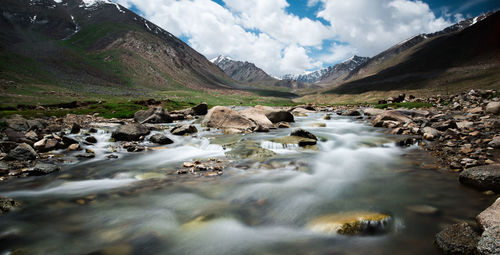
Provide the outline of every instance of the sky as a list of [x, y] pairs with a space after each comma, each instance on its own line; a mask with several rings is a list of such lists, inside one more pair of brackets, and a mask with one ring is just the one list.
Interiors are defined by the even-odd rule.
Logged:
[[418, 34], [438, 31], [463, 19], [476, 16], [483, 13], [500, 8], [500, 0], [113, 0], [130, 9], [173, 34], [210, 59], [220, 55], [224, 55], [236, 60], [252, 62], [271, 75], [279, 77], [285, 74], [300, 74], [336, 64], [354, 55], [371, 57], [395, 44]]

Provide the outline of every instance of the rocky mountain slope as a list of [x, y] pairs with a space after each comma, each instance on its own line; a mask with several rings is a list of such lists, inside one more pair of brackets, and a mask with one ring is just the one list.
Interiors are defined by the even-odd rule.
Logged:
[[234, 81], [202, 55], [168, 32], [121, 6], [107, 0], [2, 0], [0, 22], [0, 90], [4, 97], [15, 96], [16, 93], [52, 93], [43, 90], [63, 91], [71, 95], [85, 94], [134, 95], [169, 89], [218, 90], [223, 91], [231, 88]]
[[251, 83], [255, 82], [268, 81], [276, 81], [276, 79], [272, 77], [265, 72], [254, 64], [246, 61], [237, 61], [225, 56], [222, 55], [210, 61], [215, 64], [220, 68], [228, 75], [235, 80], [242, 82]]
[[[489, 57], [489, 53], [498, 54], [498, 43], [496, 47], [493, 42], [498, 40], [498, 33], [494, 33], [498, 27], [498, 12], [494, 14], [490, 13], [462, 21], [443, 30], [433, 33], [417, 35], [397, 44], [373, 57], [352, 71], [342, 82], [349, 82], [334, 91], [346, 91], [347, 84], [376, 82], [378, 85], [383, 83], [382, 87], [375, 85], [367, 87], [381, 89], [388, 87], [396, 88], [398, 83], [409, 87], [408, 81], [415, 82], [437, 78], [449, 68], [463, 66], [476, 66], [480, 63], [471, 60], [475, 59], [484, 64], [491, 64], [497, 62]], [[330, 85], [338, 85], [340, 82], [331, 82]], [[412, 87], [419, 88], [419, 84]], [[352, 91], [365, 91], [355, 89]], [[484, 47], [483, 49], [474, 47]]]

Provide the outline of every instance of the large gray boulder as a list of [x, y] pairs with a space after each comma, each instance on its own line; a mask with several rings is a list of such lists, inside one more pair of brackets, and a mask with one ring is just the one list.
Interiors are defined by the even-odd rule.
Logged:
[[23, 144], [20, 144], [15, 148], [9, 152], [6, 158], [8, 160], [19, 160], [21, 161], [37, 159], [38, 155], [33, 148], [29, 145], [25, 143], [21, 143]]
[[141, 110], [135, 113], [134, 116], [134, 120], [137, 122], [142, 124], [147, 123], [169, 123], [173, 122], [173, 121], [169, 114], [160, 106], [152, 108], [151, 108], [147, 110]]
[[215, 106], [209, 110], [201, 124], [208, 127], [227, 129], [252, 130], [257, 126], [253, 121], [243, 116], [242, 114], [227, 107], [221, 106]]
[[239, 112], [239, 113], [245, 117], [251, 120], [257, 125], [264, 128], [268, 129], [273, 127], [273, 124], [266, 116], [264, 111], [257, 108], [248, 108], [246, 109]]
[[477, 254], [476, 246], [479, 240], [479, 234], [474, 231], [467, 223], [463, 222], [452, 225], [446, 228], [437, 234], [435, 240], [436, 245], [442, 250], [443, 254], [456, 255], [472, 255]]
[[377, 116], [372, 122], [373, 126], [380, 127], [382, 126], [383, 122], [388, 120], [391, 121], [395, 121], [403, 123], [407, 123], [412, 122], [412, 119], [396, 110], [388, 110], [381, 114], [377, 115]]
[[60, 167], [56, 165], [47, 163], [37, 162], [35, 166], [31, 169], [27, 171], [27, 174], [30, 176], [39, 176], [49, 174], [55, 172], [60, 171]]
[[479, 190], [492, 190], [496, 192], [500, 192], [500, 164], [495, 164], [493, 165], [486, 165], [474, 167], [467, 169], [460, 173], [459, 180], [462, 184], [473, 187]]
[[158, 133], [153, 135], [149, 138], [150, 142], [164, 145], [165, 144], [170, 144], [174, 143], [171, 139], [166, 136], [166, 135]]
[[287, 122], [294, 122], [294, 118], [293, 114], [288, 111], [280, 109], [276, 109], [271, 107], [258, 105], [254, 108], [261, 110], [272, 123]]
[[317, 137], [313, 134], [310, 132], [303, 129], [297, 129], [293, 131], [292, 131], [290, 135], [290, 136], [294, 136], [306, 138], [311, 139], [317, 141]]
[[206, 115], [208, 111], [208, 105], [205, 103], [203, 102], [198, 105], [191, 108], [191, 113], [194, 115]]
[[141, 137], [148, 135], [150, 132], [148, 128], [143, 125], [135, 123], [131, 123], [133, 124], [127, 124], [119, 126], [112, 134], [112, 138], [113, 138], [117, 141], [136, 141], [141, 140]]

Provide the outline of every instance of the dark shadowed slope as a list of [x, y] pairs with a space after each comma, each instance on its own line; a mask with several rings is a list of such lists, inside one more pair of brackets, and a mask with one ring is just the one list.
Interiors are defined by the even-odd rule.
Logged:
[[[402, 44], [409, 44], [408, 49], [395, 53], [389, 58], [377, 64], [371, 64], [380, 70], [372, 69], [372, 74], [368, 73], [358, 79], [353, 79], [327, 92], [345, 94], [353, 94], [371, 91], [382, 91], [408, 89], [434, 88], [438, 86], [445, 86], [451, 88], [458, 88], [475, 83], [477, 87], [496, 88], [500, 87], [500, 67], [500, 32], [500, 12], [496, 12], [483, 20], [462, 30], [437, 35], [431, 39], [414, 42], [417, 36]], [[374, 58], [366, 64], [373, 63]], [[392, 51], [393, 47], [387, 51]]]

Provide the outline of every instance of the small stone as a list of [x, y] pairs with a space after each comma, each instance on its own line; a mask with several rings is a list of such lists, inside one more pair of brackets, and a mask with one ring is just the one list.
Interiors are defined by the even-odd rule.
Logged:
[[166, 136], [166, 135], [158, 133], [150, 137], [149, 140], [154, 143], [161, 144], [170, 144], [174, 143], [171, 139]]
[[278, 128], [289, 128], [291, 127], [289, 123], [285, 122], [280, 122], [277, 124]]
[[28, 132], [25, 135], [26, 138], [33, 141], [37, 141], [38, 139], [38, 135], [33, 130]]
[[485, 110], [486, 113], [496, 114], [500, 114], [500, 102], [491, 102], [487, 104]]
[[85, 158], [89, 159], [90, 158], [94, 158], [95, 156], [95, 154], [91, 153], [82, 153], [75, 156], [78, 158]]
[[171, 133], [174, 135], [182, 136], [190, 134], [197, 133], [198, 132], [197, 128], [193, 125], [178, 125], [173, 128], [172, 127]]
[[70, 151], [76, 151], [81, 149], [80, 146], [80, 144], [76, 143], [74, 144], [70, 144], [72, 145], [68, 146], [67, 150]]
[[4, 214], [14, 209], [15, 208], [20, 206], [20, 203], [10, 198], [0, 196], [0, 215]]

